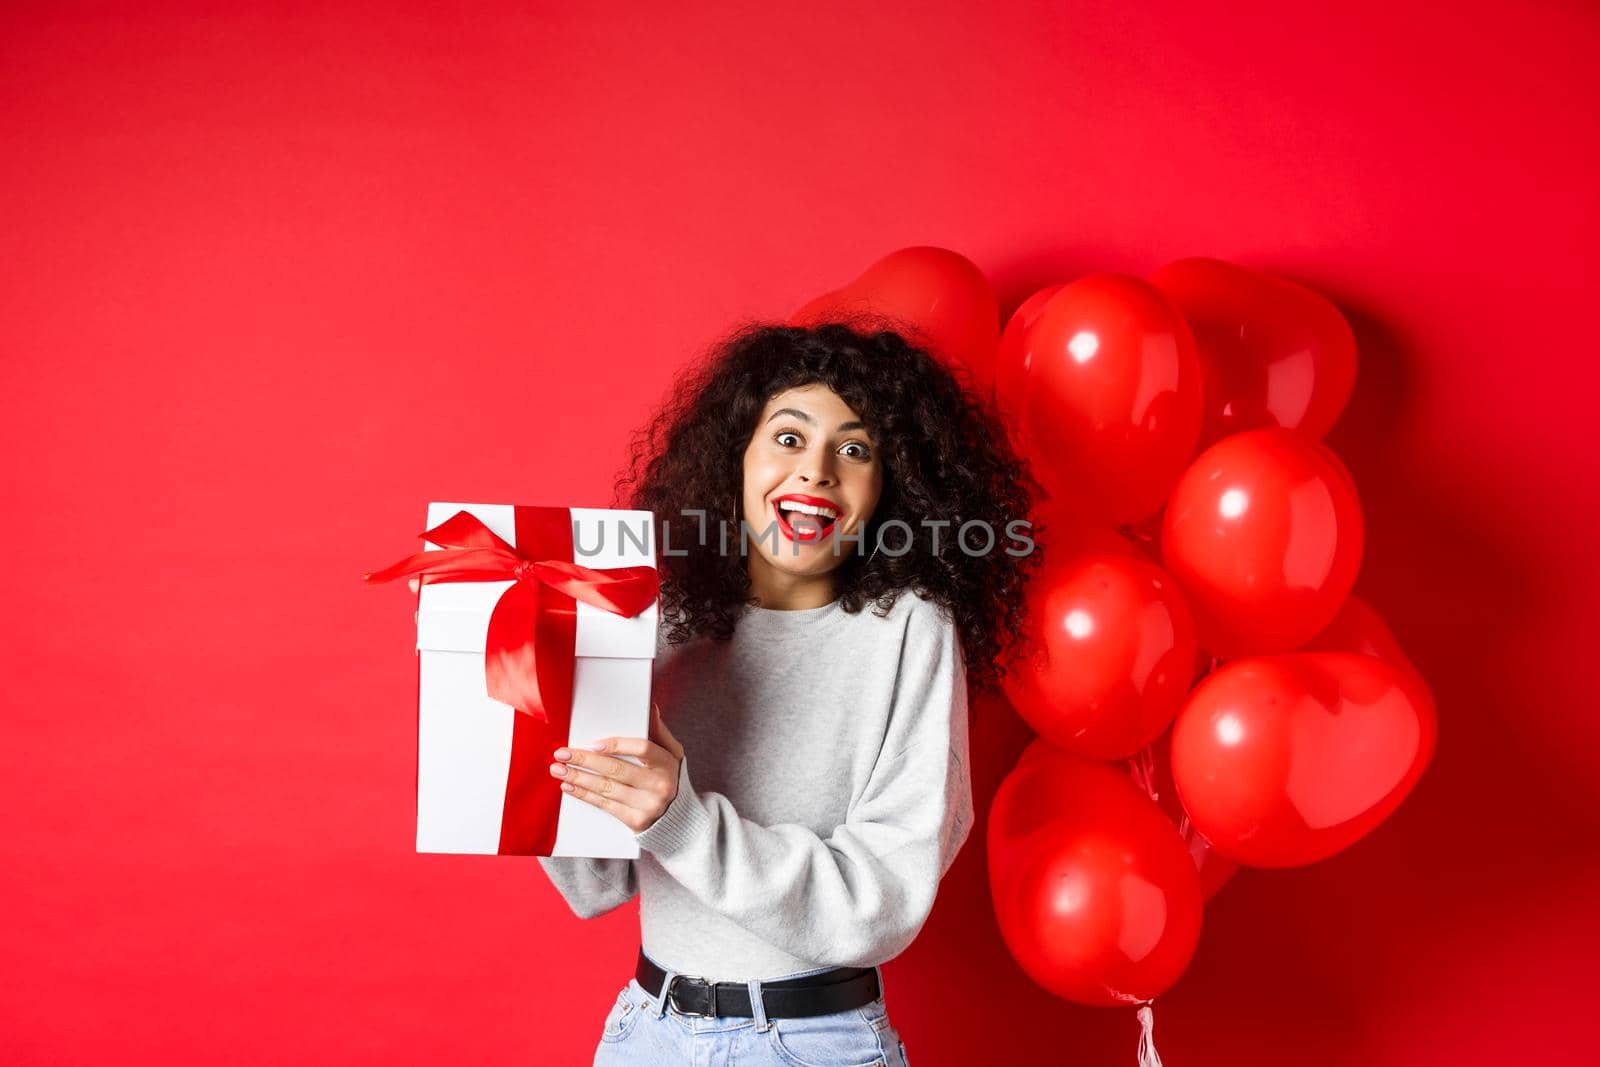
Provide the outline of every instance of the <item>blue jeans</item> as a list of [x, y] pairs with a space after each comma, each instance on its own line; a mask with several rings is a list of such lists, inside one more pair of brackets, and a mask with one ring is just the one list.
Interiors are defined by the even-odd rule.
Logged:
[[[660, 998], [650, 995], [634, 978], [620, 992], [606, 1020], [593, 1063], [595, 1067], [717, 1067], [732, 1063], [744, 1067], [907, 1067], [904, 1045], [889, 1020], [884, 996], [862, 1007], [823, 1016], [768, 1019], [762, 1007], [759, 979], [749, 983], [756, 1018], [683, 1016], [664, 997], [675, 972], [668, 970]], [[827, 968], [770, 978], [774, 981], [819, 973]]]

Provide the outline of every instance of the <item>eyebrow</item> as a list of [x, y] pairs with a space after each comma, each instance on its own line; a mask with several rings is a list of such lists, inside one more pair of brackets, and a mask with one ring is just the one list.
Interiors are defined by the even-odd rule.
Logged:
[[[789, 415], [797, 418], [811, 425], [815, 425], [815, 420], [808, 414], [800, 410], [792, 408], [782, 408], [774, 412], [767, 421], [771, 422], [783, 415]], [[866, 430], [865, 424], [859, 421], [848, 421], [840, 424], [835, 431], [840, 432], [859, 429]]]

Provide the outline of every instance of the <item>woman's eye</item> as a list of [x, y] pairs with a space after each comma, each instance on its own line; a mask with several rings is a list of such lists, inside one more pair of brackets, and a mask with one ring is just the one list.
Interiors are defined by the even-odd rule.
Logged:
[[[803, 447], [804, 441], [801, 435], [793, 431], [781, 431], [774, 435], [773, 440], [781, 446], [786, 447]], [[851, 449], [856, 450], [850, 457], [865, 461], [871, 458], [871, 450], [864, 444], [860, 442], [850, 442], [840, 448], [841, 453]]]

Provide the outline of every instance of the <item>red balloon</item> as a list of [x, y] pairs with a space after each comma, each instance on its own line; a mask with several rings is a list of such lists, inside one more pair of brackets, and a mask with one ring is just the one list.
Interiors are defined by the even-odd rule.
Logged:
[[1375, 828], [1400, 804], [1425, 769], [1436, 745], [1436, 712], [1430, 692], [1417, 677], [1371, 657], [1339, 652], [1312, 652], [1243, 659], [1222, 666], [1198, 684], [1176, 720], [1171, 745], [1173, 773], [1183, 806], [1196, 826], [1218, 851], [1244, 864], [1260, 867], [1289, 867], [1312, 863], [1341, 851]]
[[1359, 596], [1351, 593], [1342, 609], [1330, 625], [1304, 646], [1305, 651], [1344, 651], [1374, 657], [1420, 677], [1420, 673], [1408, 658], [1379, 614]]
[[1001, 933], [1013, 957], [1033, 980], [1057, 995], [1086, 1005], [1109, 1006], [1143, 1003], [1165, 992], [1184, 973], [1197, 945], [1203, 908], [1198, 880], [1186, 848], [1164, 816], [1125, 776], [1108, 766], [1064, 754], [1036, 741], [998, 790], [988, 820], [988, 857], [992, 896]]
[[1351, 395], [1358, 367], [1355, 337], [1343, 314], [1325, 297], [1293, 282], [1214, 259], [1190, 258], [1171, 263], [1151, 275], [1150, 281], [1174, 302], [1193, 330], [1205, 379], [1205, 425], [1201, 439], [1202, 448], [1231, 433], [1270, 427], [1292, 429], [1311, 439], [1320, 439], [1336, 422]]
[[1029, 333], [1047, 303], [1065, 285], [1057, 284], [1042, 289], [1030, 296], [1010, 317], [1001, 336], [995, 359], [995, 395], [1000, 409], [1009, 426], [1016, 430], [1024, 384], [1031, 359]]
[[879, 260], [849, 285], [811, 300], [790, 317], [790, 325], [808, 326], [826, 322], [844, 322], [865, 330], [892, 329], [951, 365], [963, 364], [971, 370], [975, 382], [984, 393], [992, 387], [994, 355], [999, 335], [998, 301], [983, 271], [965, 257], [944, 248], [923, 246], [901, 249]]
[[1066, 751], [1101, 759], [1123, 758], [1138, 752], [1165, 731], [1188, 692], [1196, 650], [1194, 623], [1174, 581], [1158, 567], [1130, 553], [1099, 553], [1051, 559], [1032, 577], [1024, 592], [1032, 654], [1016, 660], [1002, 684], [1010, 703], [1038, 734]]
[[1259, 430], [1229, 436], [1202, 453], [1181, 477], [1166, 507], [1161, 536], [1162, 559], [1193, 607], [1201, 645], [1220, 658], [1284, 651], [1301, 646], [1334, 620], [1354, 584], [1364, 548], [1363, 516], [1353, 481], [1336, 456], [1326, 447], [1285, 430]]
[[1136, 522], [1155, 513], [1194, 452], [1202, 415], [1201, 377], [1192, 337], [1180, 314], [1152, 285], [1126, 275], [1100, 273], [1065, 286], [1050, 298], [1027, 334], [1028, 365], [1020, 407], [1018, 444], [1048, 494], [1091, 520], [1116, 525]]
[[1181, 805], [1171, 769], [1169, 732], [1126, 762], [1130, 778], [1160, 809], [1174, 826], [1187, 847], [1196, 869], [1203, 899], [1209, 901], [1237, 872], [1238, 864], [1219, 853], [1195, 827]]

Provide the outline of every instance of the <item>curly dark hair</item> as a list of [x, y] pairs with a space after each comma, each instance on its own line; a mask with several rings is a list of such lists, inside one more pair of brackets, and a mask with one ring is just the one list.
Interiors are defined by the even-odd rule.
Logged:
[[[751, 597], [746, 557], [717, 550], [717, 538], [674, 535], [671, 556], [661, 554], [663, 517], [703, 508], [709, 530], [725, 520], [736, 544], [740, 519], [730, 511], [742, 490], [744, 453], [768, 400], [787, 389], [821, 383], [858, 413], [875, 439], [884, 470], [883, 490], [861, 544], [873, 544], [880, 525], [897, 518], [911, 528], [911, 550], [898, 555], [850, 553], [834, 573], [835, 593], [843, 610], [855, 614], [871, 600], [883, 617], [905, 589], [938, 603], [959, 629], [969, 683], [975, 690], [994, 690], [1006, 671], [1001, 654], [1022, 640], [1023, 591], [1028, 570], [1042, 563], [1043, 545], [1024, 556], [1005, 552], [1007, 523], [1028, 517], [1040, 488], [1011, 446], [992, 405], [977, 399], [965, 370], [953, 370], [888, 328], [866, 333], [843, 323], [802, 327], [756, 323], [737, 328], [679, 378], [667, 402], [632, 440], [627, 470], [617, 483], [614, 506], [651, 511], [656, 517], [663, 620], [668, 641], [676, 645], [702, 634], [726, 641]], [[963, 523], [975, 518], [989, 522], [996, 530], [995, 549], [978, 557], [963, 552], [955, 538]], [[945, 520], [936, 554], [927, 521]], [[906, 540], [898, 529], [883, 544], [896, 551]]]

